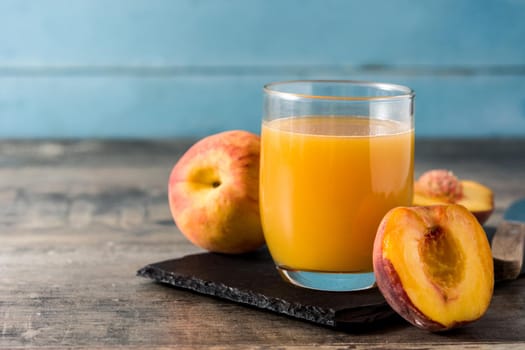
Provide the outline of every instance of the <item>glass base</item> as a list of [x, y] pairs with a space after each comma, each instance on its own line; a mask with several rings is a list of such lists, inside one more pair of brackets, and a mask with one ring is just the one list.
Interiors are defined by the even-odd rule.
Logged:
[[375, 287], [375, 277], [373, 272], [359, 273], [332, 273], [305, 271], [294, 270], [285, 268], [281, 266], [277, 266], [277, 269], [282, 277], [291, 284], [301, 287], [315, 290], [343, 292], [344, 291], [354, 291], [363, 290]]

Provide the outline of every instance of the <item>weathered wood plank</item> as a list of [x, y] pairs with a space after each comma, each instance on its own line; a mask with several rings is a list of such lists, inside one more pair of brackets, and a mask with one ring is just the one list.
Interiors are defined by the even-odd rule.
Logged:
[[491, 308], [483, 319], [463, 329], [444, 335], [429, 334], [401, 322], [358, 335], [350, 335], [307, 324], [154, 284], [134, 277], [134, 271], [143, 264], [194, 250], [173, 233], [159, 232], [138, 237], [97, 228], [97, 232], [70, 232], [39, 237], [30, 232], [2, 237], [3, 247], [0, 251], [2, 272], [0, 317], [3, 331], [0, 341], [3, 347], [27, 345], [34, 346], [72, 346], [79, 345], [108, 346], [115, 345], [166, 346], [172, 344], [199, 346], [227, 344], [290, 344], [373, 344], [405, 342], [415, 339], [425, 343], [437, 343], [525, 341], [521, 332], [509, 332], [509, 329], [524, 329], [525, 319], [516, 307], [525, 303], [523, 291], [525, 280], [521, 279], [498, 288]]
[[[134, 349], [157, 348], [261, 348], [281, 346], [290, 349], [307, 347], [373, 349], [397, 348], [418, 349], [467, 347], [473, 349], [519, 348], [525, 341], [525, 313], [525, 278], [498, 285], [491, 307], [483, 319], [462, 329], [444, 334], [433, 334], [420, 331], [401, 320], [361, 334], [347, 334], [160, 285], [135, 277], [135, 271], [146, 264], [201, 251], [183, 238], [171, 220], [166, 199], [167, 176], [173, 164], [190, 143], [173, 141], [128, 143], [100, 142], [0, 142], [0, 348], [113, 348], [124, 347]], [[525, 140], [501, 140], [497, 141], [418, 142], [416, 161], [418, 173], [431, 167], [449, 167], [462, 176], [477, 179], [493, 187], [496, 193], [496, 212], [489, 223], [493, 226], [500, 222], [503, 209], [513, 200], [525, 195], [525, 161], [523, 154]]]

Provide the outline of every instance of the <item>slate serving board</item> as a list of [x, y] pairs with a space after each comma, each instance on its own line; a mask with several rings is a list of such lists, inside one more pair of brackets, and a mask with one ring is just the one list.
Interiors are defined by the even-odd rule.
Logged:
[[360, 331], [395, 318], [395, 313], [388, 305], [377, 288], [354, 292], [326, 292], [309, 290], [293, 286], [283, 281], [276, 270], [267, 249], [250, 254], [237, 256], [209, 253], [190, 255], [177, 259], [169, 260], [148, 265], [138, 271], [137, 275], [145, 277], [164, 284], [231, 301], [329, 327], [351, 331]]

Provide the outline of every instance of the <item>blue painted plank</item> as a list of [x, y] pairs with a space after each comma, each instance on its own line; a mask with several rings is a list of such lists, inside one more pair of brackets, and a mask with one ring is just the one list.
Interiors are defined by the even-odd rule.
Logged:
[[[0, 86], [0, 138], [10, 138], [56, 137], [61, 138], [91, 137], [146, 138], [200, 137], [223, 130], [242, 129], [258, 132], [262, 99], [261, 85], [270, 81], [317, 77], [306, 75], [253, 76], [231, 77], [226, 76], [204, 77], [151, 78], [133, 77], [78, 77], [2, 78]], [[322, 78], [363, 79], [407, 84], [416, 90], [416, 133], [418, 137], [448, 137], [525, 136], [525, 79], [521, 77], [504, 76], [448, 77], [417, 76], [413, 77], [370, 75], [326, 75]]]
[[518, 0], [485, 1], [473, 0], [430, 0], [424, 1], [402, 0], [398, 1], [382, 0], [358, 1], [332, 0], [321, 1], [309, 0], [230, 0], [226, 1], [204, 0], [75, 0], [0, 0], [0, 66], [131, 66], [228, 66], [345, 64], [350, 65], [384, 64], [401, 65], [525, 65], [525, 2]]
[[384, 0], [358, 1], [269, 0], [265, 1], [163, 0], [78, 0], [73, 2], [64, 0], [0, 0], [0, 137], [144, 137], [201, 136], [224, 129], [241, 128], [258, 131], [261, 85], [267, 81], [300, 78], [370, 79], [406, 83], [418, 90], [417, 127], [419, 136], [524, 136], [525, 92], [525, 2], [514, 0], [493, 2], [437, 0], [417, 1], [404, 0], [393, 2]]

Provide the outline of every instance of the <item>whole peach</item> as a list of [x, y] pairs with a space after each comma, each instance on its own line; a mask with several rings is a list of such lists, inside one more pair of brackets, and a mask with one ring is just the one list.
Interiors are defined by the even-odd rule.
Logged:
[[208, 251], [233, 254], [244, 253], [255, 250], [265, 244], [261, 225], [258, 200], [260, 143], [260, 139], [258, 135], [246, 131], [234, 130], [212, 135], [204, 138], [196, 143], [181, 157], [172, 170], [169, 180], [169, 204], [174, 221], [181, 232], [194, 244]]

